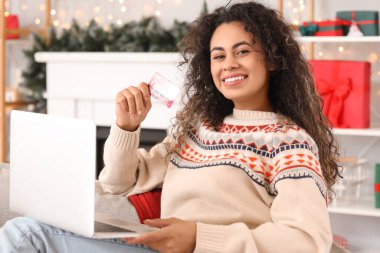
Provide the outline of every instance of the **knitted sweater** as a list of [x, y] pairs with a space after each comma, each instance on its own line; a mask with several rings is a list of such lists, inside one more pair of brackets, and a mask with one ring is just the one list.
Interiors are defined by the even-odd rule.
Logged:
[[223, 124], [219, 129], [215, 129], [204, 123], [199, 126], [196, 131], [188, 134], [184, 147], [176, 153], [168, 155], [165, 143], [170, 143], [169, 137], [148, 152], [138, 148], [139, 138], [139, 129], [134, 132], [126, 132], [114, 125], [105, 145], [105, 166], [100, 175], [100, 181], [105, 191], [115, 194], [130, 195], [149, 191], [155, 188], [162, 188], [161, 218], [173, 217], [197, 222], [196, 248], [194, 252], [271, 253], [303, 253], [307, 252], [320, 253], [329, 252], [332, 241], [327, 206], [327, 191], [318, 160], [318, 150], [314, 141], [304, 130], [282, 117], [269, 112], [234, 110], [232, 115], [226, 117]]

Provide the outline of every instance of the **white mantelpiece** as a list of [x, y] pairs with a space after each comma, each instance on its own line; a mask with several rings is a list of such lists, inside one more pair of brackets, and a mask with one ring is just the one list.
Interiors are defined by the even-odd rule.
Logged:
[[[99, 126], [110, 126], [115, 120], [114, 99], [117, 92], [131, 85], [136, 85], [143, 81], [147, 83], [155, 72], [159, 72], [180, 87], [183, 82], [184, 73], [177, 68], [180, 57], [178, 53], [130, 53], [78, 52], [73, 53], [61, 52], [40, 52], [35, 55], [36, 62], [43, 62], [47, 63], [47, 88], [46, 93], [48, 114], [91, 119]], [[179, 107], [179, 97], [177, 102], [169, 109], [152, 98], [153, 107], [143, 123], [141, 127], [156, 129], [167, 129], [170, 125], [170, 119], [174, 117]]]

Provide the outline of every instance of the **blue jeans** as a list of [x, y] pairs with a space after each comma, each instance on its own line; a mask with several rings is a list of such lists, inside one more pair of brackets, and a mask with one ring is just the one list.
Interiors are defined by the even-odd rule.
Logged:
[[71, 253], [75, 252], [82, 253], [98, 253], [103, 252], [122, 253], [150, 253], [157, 252], [142, 246], [129, 245], [118, 239], [95, 239], [83, 237], [39, 222], [28, 218], [21, 217], [8, 221], [0, 230], [0, 253]]

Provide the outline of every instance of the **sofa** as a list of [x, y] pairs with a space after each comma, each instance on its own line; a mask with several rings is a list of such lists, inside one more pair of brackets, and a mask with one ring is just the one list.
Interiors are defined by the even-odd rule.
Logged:
[[[98, 211], [112, 215], [120, 219], [126, 219], [134, 221], [139, 223], [139, 218], [137, 213], [134, 207], [130, 203], [127, 197], [108, 194], [103, 192], [101, 187], [97, 182], [96, 186], [95, 209]], [[0, 227], [8, 220], [17, 216], [17, 214], [10, 212], [9, 207], [9, 169], [5, 168], [0, 168]], [[334, 243], [330, 253], [349, 253], [348, 251], [341, 248]]]

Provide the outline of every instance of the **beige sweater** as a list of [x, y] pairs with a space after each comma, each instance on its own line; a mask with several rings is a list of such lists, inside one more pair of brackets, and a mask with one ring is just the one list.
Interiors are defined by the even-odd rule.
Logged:
[[161, 214], [162, 218], [174, 217], [197, 222], [196, 252], [267, 253], [329, 253], [332, 241], [327, 206], [327, 191], [318, 160], [318, 150], [314, 141], [304, 130], [273, 113], [252, 111], [235, 110], [232, 115], [225, 118], [223, 126], [219, 129], [214, 129], [206, 124], [200, 125], [196, 132], [190, 133], [182, 150], [175, 154], [167, 156], [165, 142], [169, 142], [169, 137], [148, 152], [138, 148], [139, 138], [139, 129], [135, 132], [126, 132], [113, 125], [105, 146], [105, 167], [100, 175], [100, 181], [105, 191], [115, 194], [131, 195], [163, 187], [162, 195]]

